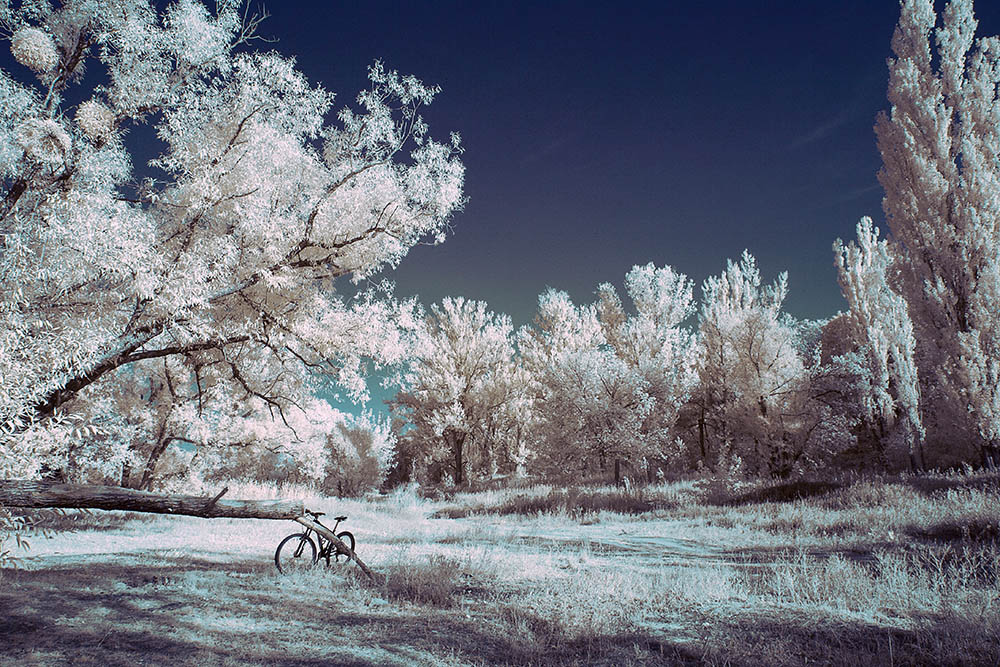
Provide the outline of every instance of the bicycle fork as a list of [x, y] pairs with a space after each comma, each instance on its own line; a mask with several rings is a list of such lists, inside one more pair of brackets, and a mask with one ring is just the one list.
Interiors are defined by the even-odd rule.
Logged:
[[300, 558], [303, 554], [304, 550], [311, 533], [313, 532], [311, 528], [307, 528], [294, 552], [294, 558]]

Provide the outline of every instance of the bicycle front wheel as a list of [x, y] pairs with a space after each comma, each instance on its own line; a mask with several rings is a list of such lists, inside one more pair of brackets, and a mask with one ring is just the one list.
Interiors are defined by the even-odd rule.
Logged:
[[274, 560], [279, 572], [286, 574], [311, 568], [317, 560], [317, 551], [314, 543], [304, 532], [286, 536], [279, 544], [276, 550]]
[[[352, 533], [348, 531], [344, 531], [337, 534], [337, 537], [348, 546], [351, 550], [353, 552], [355, 548], [355, 539]], [[335, 555], [335, 562], [349, 562], [351, 557], [334, 547]]]

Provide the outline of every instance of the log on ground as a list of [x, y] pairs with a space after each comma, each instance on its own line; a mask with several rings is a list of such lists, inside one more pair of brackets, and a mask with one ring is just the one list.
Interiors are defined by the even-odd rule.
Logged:
[[37, 481], [1, 480], [0, 485], [0, 505], [10, 507], [43, 508], [70, 508], [116, 510], [195, 516], [205, 518], [221, 518], [296, 519], [304, 515], [304, 504], [300, 501], [266, 500], [226, 500], [220, 498], [221, 493], [209, 497], [162, 494], [110, 486], [84, 485]]
[[349, 546], [341, 540], [329, 529], [304, 516], [300, 516], [295, 519], [298, 523], [314, 530], [327, 539], [333, 542], [338, 551], [346, 555], [355, 562], [367, 577], [372, 581], [376, 581], [374, 574]]

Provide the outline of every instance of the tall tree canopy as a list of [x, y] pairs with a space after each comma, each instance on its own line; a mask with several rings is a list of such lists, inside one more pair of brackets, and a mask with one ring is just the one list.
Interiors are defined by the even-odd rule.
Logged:
[[879, 228], [874, 227], [870, 218], [864, 218], [857, 226], [858, 241], [846, 245], [838, 238], [834, 245], [839, 280], [850, 309], [846, 316], [849, 327], [848, 338], [859, 342], [862, 356], [870, 373], [872, 390], [863, 399], [866, 420], [870, 422], [879, 440], [887, 441], [886, 463], [899, 469], [901, 454], [913, 470], [924, 466], [922, 441], [925, 434], [920, 413], [920, 393], [914, 354], [916, 344], [906, 302], [890, 285], [891, 275], [898, 273], [888, 241], [878, 239]]
[[396, 411], [407, 418], [414, 427], [403, 437], [415, 464], [425, 470], [436, 469], [459, 486], [471, 478], [488, 478], [498, 473], [509, 474], [523, 462], [518, 424], [524, 417], [526, 378], [516, 361], [512, 323], [508, 316], [491, 312], [485, 302], [446, 297], [440, 304], [433, 304], [418, 333], [411, 361], [396, 379], [401, 388], [394, 400]]
[[[333, 94], [306, 81], [287, 57], [250, 49], [259, 20], [233, 0], [220, 0], [211, 11], [196, 0], [179, 0], [161, 11], [145, 0], [68, 0], [55, 10], [46, 2], [0, 3], [0, 24], [20, 68], [0, 72], [0, 420], [7, 435], [0, 442], [0, 472], [30, 474], [42, 453], [60, 454], [53, 420], [112, 380], [129, 383], [129, 369], [171, 358], [171, 376], [201, 393], [232, 393], [267, 405], [279, 414], [302, 401], [317, 370], [332, 374], [352, 394], [363, 395], [362, 359], [399, 360], [407, 319], [405, 309], [387, 298], [341, 296], [333, 285], [341, 276], [360, 281], [398, 263], [416, 242], [441, 242], [449, 217], [462, 205], [463, 173], [458, 136], [442, 144], [431, 139], [420, 111], [439, 91], [376, 63], [369, 69], [371, 87], [331, 118]], [[158, 141], [153, 155], [132, 154], [122, 137], [139, 125], [152, 125]]]
[[[968, 443], [976, 441], [983, 452], [1000, 437], [1000, 322], [995, 311], [1000, 298], [1000, 115], [1000, 41], [995, 37], [976, 39], [972, 0], [954, 0], [945, 6], [939, 27], [932, 0], [903, 0], [900, 20], [893, 38], [888, 95], [892, 111], [879, 117], [876, 129], [884, 166], [878, 177], [885, 189], [884, 210], [903, 270], [901, 292], [907, 302], [917, 340], [916, 355], [923, 398], [936, 408], [927, 418], [928, 435], [942, 452], [957, 460], [969, 458]], [[936, 58], [931, 45], [932, 33], [936, 42]]]

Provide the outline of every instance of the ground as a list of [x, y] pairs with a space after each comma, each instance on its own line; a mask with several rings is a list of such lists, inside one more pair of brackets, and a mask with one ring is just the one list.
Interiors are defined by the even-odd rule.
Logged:
[[[215, 519], [97, 512], [52, 518], [48, 536], [30, 536], [30, 549], [0, 577], [0, 664], [202, 665], [751, 664], [998, 664], [1000, 657], [1000, 593], [997, 577], [1000, 484], [992, 478], [919, 487], [905, 482], [805, 488], [807, 497], [751, 497], [693, 481], [626, 493], [611, 489], [569, 493], [545, 487], [465, 495], [430, 503], [408, 492], [366, 502], [305, 497], [309, 509], [348, 514], [359, 556], [378, 574], [370, 583], [354, 565], [281, 576], [273, 567], [273, 550], [283, 536], [301, 529], [290, 521]], [[904, 506], [926, 519], [908, 519]]]

